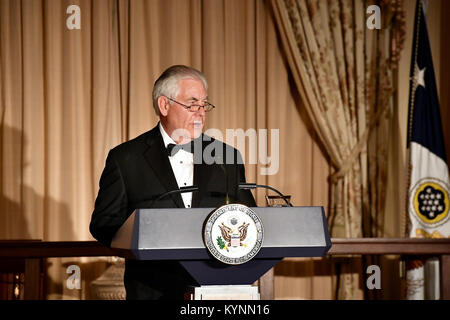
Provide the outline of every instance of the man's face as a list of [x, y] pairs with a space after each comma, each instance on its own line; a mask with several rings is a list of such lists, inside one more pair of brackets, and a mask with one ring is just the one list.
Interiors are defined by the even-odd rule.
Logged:
[[[204, 109], [200, 108], [197, 112], [192, 112], [175, 102], [170, 101], [164, 97], [159, 97], [165, 99], [164, 103], [166, 107], [164, 113], [161, 111], [161, 121], [167, 133], [178, 143], [186, 143], [200, 136], [203, 130], [206, 115]], [[199, 104], [202, 105], [207, 99], [207, 93], [202, 81], [198, 79], [193, 79], [187, 78], [178, 81], [179, 93], [177, 97], [169, 97], [185, 105]]]

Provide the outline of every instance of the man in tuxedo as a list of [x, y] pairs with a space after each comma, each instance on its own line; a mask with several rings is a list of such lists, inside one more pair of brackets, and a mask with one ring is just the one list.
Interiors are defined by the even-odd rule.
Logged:
[[[205, 123], [207, 112], [212, 111], [215, 107], [208, 102], [206, 79], [202, 73], [190, 67], [178, 65], [166, 69], [155, 82], [153, 90], [153, 106], [160, 119], [159, 123], [151, 130], [110, 150], [100, 181], [100, 186], [90, 224], [90, 232], [102, 244], [110, 246], [114, 235], [136, 208], [172, 208], [217, 207], [225, 203], [225, 196], [229, 195], [231, 200], [251, 206], [257, 206], [250, 190], [238, 190], [237, 184], [245, 181], [245, 171], [241, 156], [236, 149], [202, 133]], [[182, 299], [188, 285], [198, 285], [177, 261], [142, 261], [126, 259], [124, 282], [128, 299]], [[165, 192], [192, 185], [198, 186], [199, 192], [175, 194], [157, 199]]]

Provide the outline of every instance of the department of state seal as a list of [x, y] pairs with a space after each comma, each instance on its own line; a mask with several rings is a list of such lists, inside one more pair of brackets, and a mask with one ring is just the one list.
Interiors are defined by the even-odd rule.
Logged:
[[211, 254], [220, 261], [227, 264], [236, 265], [244, 263], [256, 256], [262, 246], [263, 240], [263, 225], [261, 220], [254, 210], [244, 205], [238, 204], [229, 204], [218, 208], [207, 218], [204, 230], [204, 238], [205, 244]]

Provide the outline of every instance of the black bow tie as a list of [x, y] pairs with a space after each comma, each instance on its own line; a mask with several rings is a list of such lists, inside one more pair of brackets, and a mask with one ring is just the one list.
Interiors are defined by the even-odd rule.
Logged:
[[191, 141], [191, 142], [184, 144], [177, 144], [169, 143], [167, 147], [167, 150], [168, 156], [173, 156], [181, 149], [182, 149], [188, 152], [193, 153], [194, 151], [194, 140]]

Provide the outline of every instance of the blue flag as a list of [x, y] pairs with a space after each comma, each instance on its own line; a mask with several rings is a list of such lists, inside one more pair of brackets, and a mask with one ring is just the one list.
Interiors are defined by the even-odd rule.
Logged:
[[441, 123], [440, 110], [430, 47], [422, 2], [417, 1], [411, 63], [410, 76], [410, 88], [408, 126], [408, 139], [407, 144], [409, 151], [410, 166], [411, 170], [410, 176], [408, 210], [410, 222], [410, 237], [442, 238], [450, 236], [449, 203], [450, 183]]
[[[409, 153], [409, 161], [410, 169], [408, 197], [408, 214], [410, 223], [409, 236], [416, 238], [439, 238], [450, 237], [449, 206], [450, 181], [446, 158], [440, 114], [440, 110], [431, 53], [422, 1], [418, 0], [416, 9], [410, 75], [410, 86], [407, 145]], [[439, 272], [438, 261], [429, 260], [425, 261], [417, 260], [407, 262], [407, 299], [439, 299]], [[425, 277], [425, 268], [429, 271]]]

